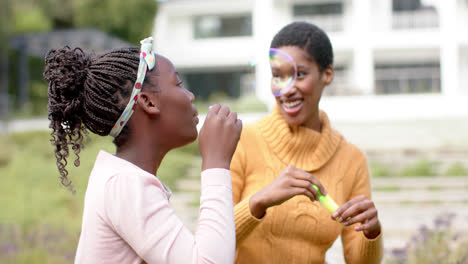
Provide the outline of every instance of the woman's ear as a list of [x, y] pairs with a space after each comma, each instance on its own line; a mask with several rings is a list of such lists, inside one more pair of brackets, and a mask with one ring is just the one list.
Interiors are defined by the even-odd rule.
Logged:
[[332, 65], [330, 65], [322, 71], [322, 78], [321, 78], [324, 85], [325, 86], [327, 86], [333, 81], [334, 77], [334, 70]]
[[141, 92], [137, 100], [137, 103], [142, 110], [146, 113], [150, 115], [157, 115], [160, 113], [159, 104], [159, 100], [158, 95], [157, 97], [155, 93], [151, 93]]

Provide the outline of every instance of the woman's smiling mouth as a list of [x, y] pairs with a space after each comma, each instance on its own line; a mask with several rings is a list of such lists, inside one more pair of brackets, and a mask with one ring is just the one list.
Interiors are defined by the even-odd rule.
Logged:
[[293, 115], [297, 114], [299, 112], [303, 105], [304, 99], [300, 98], [299, 99], [295, 99], [281, 100], [281, 105], [286, 113]]

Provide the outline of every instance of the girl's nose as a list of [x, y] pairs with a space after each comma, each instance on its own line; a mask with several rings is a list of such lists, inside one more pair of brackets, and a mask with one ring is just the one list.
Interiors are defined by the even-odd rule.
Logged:
[[195, 98], [194, 94], [192, 92], [187, 90], [191, 103], [193, 103]]

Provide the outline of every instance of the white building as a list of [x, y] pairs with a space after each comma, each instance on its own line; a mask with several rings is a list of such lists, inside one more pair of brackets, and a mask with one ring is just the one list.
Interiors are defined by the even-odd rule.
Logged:
[[[155, 28], [156, 50], [172, 60], [179, 72], [183, 73], [188, 86], [203, 98], [210, 92], [221, 90], [232, 96], [253, 92], [262, 100], [272, 105], [273, 99], [270, 90], [270, 72], [268, 58], [268, 48], [273, 35], [283, 26], [293, 21], [309, 21], [324, 29], [330, 37], [334, 50], [335, 79], [333, 85], [327, 88], [321, 106], [336, 120], [404, 120], [455, 117], [468, 117], [468, 0], [251, 0], [171, 0], [160, 2]], [[255, 64], [255, 69], [248, 65]]]

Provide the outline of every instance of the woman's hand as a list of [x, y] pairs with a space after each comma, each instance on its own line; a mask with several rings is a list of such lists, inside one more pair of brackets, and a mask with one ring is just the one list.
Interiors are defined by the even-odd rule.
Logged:
[[361, 224], [354, 227], [355, 231], [363, 231], [367, 238], [372, 239], [376, 237], [380, 234], [381, 230], [381, 226], [378, 217], [378, 213], [376, 208], [373, 202], [365, 195], [359, 195], [341, 206], [332, 214], [331, 218], [335, 221], [338, 217], [338, 221], [344, 224], [344, 226], [349, 226], [357, 223]]
[[230, 111], [228, 107], [217, 104], [210, 107], [204, 123], [201, 129], [199, 139], [199, 147], [202, 158], [202, 171], [211, 168], [222, 168], [229, 169], [231, 160], [239, 140], [242, 128], [242, 124], [241, 120], [237, 118], [237, 113]]
[[252, 215], [258, 218], [263, 218], [267, 208], [274, 206], [279, 205], [297, 195], [306, 195], [312, 201], [319, 200], [318, 192], [313, 187], [313, 185], [318, 186], [321, 193], [326, 195], [326, 190], [322, 185], [313, 175], [293, 166], [288, 166], [272, 183], [251, 197], [249, 202]]

